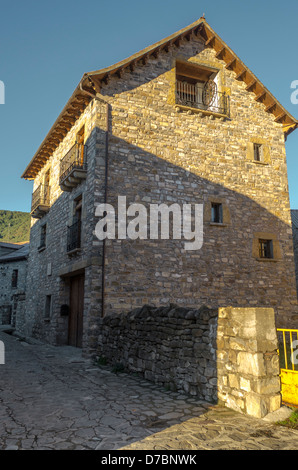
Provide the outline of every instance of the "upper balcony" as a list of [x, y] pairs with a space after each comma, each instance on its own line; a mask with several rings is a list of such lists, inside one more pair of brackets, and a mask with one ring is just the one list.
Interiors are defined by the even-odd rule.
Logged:
[[210, 80], [204, 83], [199, 82], [194, 84], [187, 81], [176, 80], [176, 105], [185, 109], [195, 109], [196, 111], [200, 111], [204, 114], [215, 115], [226, 117], [230, 117], [230, 102], [229, 97], [223, 92], [218, 92], [216, 84], [214, 81]]
[[87, 146], [81, 143], [76, 143], [66, 154], [61, 160], [60, 165], [59, 185], [62, 190], [70, 192], [75, 187], [80, 184], [82, 180], [86, 179], [87, 172], [87, 168], [86, 153]]
[[50, 208], [50, 186], [45, 184], [40, 184], [34, 192], [33, 191], [32, 197], [31, 212], [31, 216], [35, 218], [40, 218], [48, 212]]

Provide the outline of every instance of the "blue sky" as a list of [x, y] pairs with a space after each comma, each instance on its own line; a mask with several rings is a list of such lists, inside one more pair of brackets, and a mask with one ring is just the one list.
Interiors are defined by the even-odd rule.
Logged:
[[[9, 2], [0, 0], [1, 14], [0, 45], [0, 79], [5, 85], [5, 104], [0, 105], [1, 182], [0, 199], [0, 209], [30, 211], [32, 183], [21, 179], [22, 173], [85, 72], [105, 67], [117, 62], [194, 22], [204, 13], [210, 25], [234, 51], [293, 116], [298, 118], [298, 105], [291, 104], [291, 82], [298, 79], [297, 44], [298, 1], [294, 0], [283, 2], [272, 0], [242, 2], [238, 0], [225, 0], [200, 1], [190, 0], [113, 0], [90, 0], [86, 2], [74, 0], [13, 1]], [[291, 208], [298, 208], [298, 129], [288, 139], [286, 144]]]

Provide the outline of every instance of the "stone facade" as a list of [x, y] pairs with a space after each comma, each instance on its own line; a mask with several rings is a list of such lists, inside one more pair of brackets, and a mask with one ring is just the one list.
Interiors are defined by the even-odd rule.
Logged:
[[[51, 175], [50, 179], [51, 191], [51, 209], [39, 220], [32, 219], [30, 242], [29, 264], [26, 309], [26, 316], [24, 328], [26, 335], [45, 340], [53, 344], [68, 344], [68, 316], [61, 314], [61, 307], [69, 304], [70, 286], [71, 278], [84, 272], [84, 322], [83, 329], [86, 348], [90, 340], [95, 345], [96, 336], [92, 336], [93, 325], [89, 325], [92, 315], [97, 316], [101, 309], [99, 293], [101, 284], [101, 270], [102, 260], [101, 253], [94, 235], [95, 222], [95, 199], [100, 191], [96, 178], [102, 178], [101, 164], [97, 155], [97, 147], [101, 146], [102, 134], [100, 128], [102, 124], [99, 114], [96, 100], [87, 109], [77, 122], [63, 143], [54, 153], [46, 170], [50, 167]], [[60, 160], [74, 143], [78, 130], [85, 125], [88, 170], [86, 180], [70, 193], [61, 191], [59, 184], [59, 168]], [[67, 239], [68, 227], [73, 224], [75, 199], [82, 195], [82, 224], [80, 250], [67, 252]], [[34, 182], [34, 189], [38, 187], [44, 178], [45, 169]], [[41, 240], [42, 228], [46, 224], [46, 234], [44, 242], [41, 247]], [[50, 312], [46, 312], [46, 302], [50, 295]]]
[[[226, 65], [213, 48], [207, 47], [200, 36], [193, 35], [139, 62], [106, 79], [86, 108], [74, 118], [72, 127], [49, 154], [45, 163], [35, 167], [34, 191], [50, 172], [50, 207], [43, 217], [32, 221], [25, 320], [23, 328], [26, 333], [56, 344], [67, 344], [69, 340], [70, 310], [70, 292], [74, 277], [84, 274], [83, 319], [83, 348], [89, 354], [96, 352], [102, 316], [113, 313], [125, 313], [149, 303], [160, 308], [173, 303], [188, 309], [204, 304], [213, 309], [220, 307], [274, 307], [278, 327], [294, 326], [298, 318], [284, 132], [283, 128], [247, 88]], [[118, 196], [126, 196], [127, 205], [140, 202], [148, 209], [150, 204], [204, 204], [204, 240], [201, 250], [186, 251], [183, 239], [128, 239], [98, 240], [94, 229], [99, 219], [94, 212], [103, 201], [117, 207]], [[216, 71], [218, 89], [230, 98], [230, 115], [177, 106], [175, 95], [176, 74], [178, 61]], [[87, 165], [86, 178], [69, 192], [59, 184], [60, 162], [74, 144], [83, 126]], [[76, 201], [82, 196], [80, 249], [70, 252], [66, 250], [68, 227], [73, 224]], [[259, 254], [259, 239], [271, 240], [274, 256], [262, 260]], [[211, 216], [211, 203], [221, 204], [223, 216], [220, 223], [213, 223]], [[254, 160], [253, 151], [254, 143], [263, 147], [263, 161]], [[40, 246], [41, 234], [46, 223], [46, 243]]]
[[1, 243], [0, 248], [1, 255], [0, 258], [0, 276], [1, 280], [0, 285], [0, 324], [16, 326], [17, 318], [17, 309], [21, 312], [24, 306], [26, 287], [27, 265], [27, 260], [29, 248], [27, 243], [23, 245], [11, 244]]
[[[183, 240], [119, 240], [106, 242], [105, 297], [105, 312], [129, 310], [147, 303], [166, 305], [171, 302], [190, 307], [203, 303], [210, 306], [275, 307], [278, 325], [283, 326], [298, 320], [294, 270], [290, 209], [288, 191], [285, 145], [283, 130], [246, 89], [243, 83], [235, 80], [235, 73], [226, 69], [224, 61], [217, 59], [214, 49], [205, 48], [200, 40], [184, 41], [178, 50], [174, 48], [130, 72], [124, 73], [121, 79], [112, 78], [102, 91], [103, 96], [112, 106], [112, 134], [109, 152], [108, 202], [116, 206], [118, 195], [126, 195], [128, 205], [134, 202], [164, 204], [204, 203], [204, 241], [202, 250], [185, 252]], [[177, 56], [194, 63], [209, 65], [219, 70], [220, 80], [230, 95], [231, 119], [223, 120], [196, 113], [176, 112], [172, 100], [175, 72], [174, 64]], [[259, 238], [275, 239], [276, 258], [272, 260], [260, 260], [255, 245]], [[251, 158], [250, 147], [251, 142], [262, 142], [268, 146], [270, 160], [255, 163]], [[210, 202], [222, 202], [228, 216], [218, 225], [210, 223]]]

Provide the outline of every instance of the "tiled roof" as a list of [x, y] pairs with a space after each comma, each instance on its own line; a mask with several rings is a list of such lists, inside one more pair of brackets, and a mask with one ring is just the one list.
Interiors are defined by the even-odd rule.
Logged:
[[29, 243], [27, 243], [23, 245], [19, 245], [13, 252], [0, 256], [0, 263], [4, 262], [20, 260], [21, 259], [26, 259], [28, 255], [29, 251]]
[[291, 210], [291, 217], [293, 226], [298, 229], [298, 210]]

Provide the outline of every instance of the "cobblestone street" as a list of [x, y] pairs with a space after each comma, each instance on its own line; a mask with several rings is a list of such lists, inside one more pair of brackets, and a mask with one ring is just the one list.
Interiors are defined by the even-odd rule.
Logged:
[[298, 449], [298, 432], [260, 420], [249, 418], [222, 407], [214, 406], [202, 401], [163, 389], [139, 378], [122, 373], [116, 374], [106, 368], [99, 368], [81, 357], [81, 350], [69, 347], [55, 347], [19, 341], [16, 337], [0, 332], [0, 339], [5, 343], [5, 365], [0, 365], [0, 448], [9, 450], [26, 449], [96, 449], [100, 450], [139, 449], [161, 450], [236, 449]]

